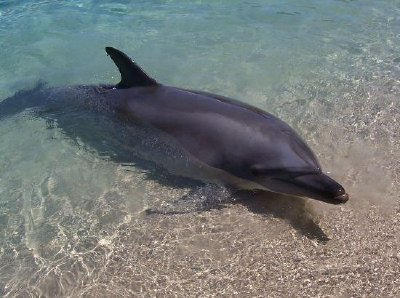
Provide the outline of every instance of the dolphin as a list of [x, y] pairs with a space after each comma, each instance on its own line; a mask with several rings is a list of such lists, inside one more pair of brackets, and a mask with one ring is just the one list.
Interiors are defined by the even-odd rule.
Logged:
[[302, 138], [286, 123], [273, 115], [251, 105], [223, 96], [201, 91], [190, 90], [164, 85], [149, 76], [129, 57], [121, 51], [112, 47], [105, 47], [106, 51], [118, 68], [121, 75], [121, 81], [115, 85], [83, 86], [69, 87], [67, 94], [61, 101], [45, 92], [38, 86], [34, 96], [21, 92], [5, 100], [0, 103], [0, 118], [13, 114], [25, 108], [44, 105], [63, 105], [72, 106], [104, 114], [128, 123], [140, 123], [152, 128], [166, 137], [210, 173], [225, 183], [231, 184], [239, 188], [251, 188], [267, 190], [271, 192], [309, 198], [333, 204], [343, 204], [350, 198], [342, 186], [324, 173], [315, 155]]

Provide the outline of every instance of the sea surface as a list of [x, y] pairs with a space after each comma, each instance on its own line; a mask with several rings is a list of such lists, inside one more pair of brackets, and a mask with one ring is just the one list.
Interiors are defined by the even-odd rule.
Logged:
[[[149, 74], [163, 84], [211, 92], [235, 98], [275, 114], [294, 127], [313, 149], [325, 170], [344, 185], [351, 197], [347, 205], [335, 206], [310, 200], [262, 193], [245, 193], [234, 198], [223, 187], [182, 181], [159, 170], [143, 167], [138, 159], [129, 160], [137, 131], [119, 136], [120, 125], [80, 112], [63, 115], [68, 133], [60, 125], [28, 110], [0, 120], [0, 296], [11, 297], [267, 297], [323, 297], [400, 297], [400, 0], [295, 0], [242, 1], [230, 0], [206, 1], [108, 1], [100, 0], [52, 1], [0, 0], [0, 101], [43, 82], [55, 87], [80, 84], [119, 83], [119, 72], [103, 49], [111, 45], [126, 52]], [[186, 212], [163, 212], [148, 214], [147, 209], [158, 210], [183, 201]], [[87, 117], [90, 125], [80, 125], [80, 120]]]

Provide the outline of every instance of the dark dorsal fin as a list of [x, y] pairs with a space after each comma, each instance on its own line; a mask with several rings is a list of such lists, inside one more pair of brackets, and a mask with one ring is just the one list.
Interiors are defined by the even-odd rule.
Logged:
[[115, 86], [119, 89], [122, 89], [134, 87], [147, 86], [155, 86], [159, 84], [156, 81], [150, 77], [130, 58], [124, 53], [112, 47], [106, 47], [106, 52], [112, 59], [118, 68], [120, 72], [121, 76], [121, 81]]

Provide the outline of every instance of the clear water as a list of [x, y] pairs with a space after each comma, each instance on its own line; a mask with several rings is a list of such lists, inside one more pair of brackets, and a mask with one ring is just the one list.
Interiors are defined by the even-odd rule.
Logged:
[[[71, 139], [58, 127], [28, 113], [22, 113], [0, 121], [0, 294], [8, 296], [140, 296], [257, 295], [353, 295], [359, 293], [388, 296], [399, 294], [398, 266], [399, 224], [400, 125], [400, 1], [392, 0], [217, 1], [5, 1], [0, 1], [0, 101], [43, 80], [54, 86], [119, 82], [119, 74], [103, 48], [109, 45], [125, 50], [153, 77], [166, 84], [207, 91], [233, 97], [260, 107], [279, 116], [297, 129], [318, 155], [325, 170], [344, 184], [352, 200], [342, 208], [300, 199], [255, 194], [247, 204], [228, 204], [225, 208], [179, 215], [146, 215], [142, 210], [163, 206], [191, 192], [191, 186], [179, 186], [149, 178], [139, 166], [122, 164], [104, 156], [79, 138]], [[207, 187], [201, 193], [210, 198], [227, 196], [224, 190]]]

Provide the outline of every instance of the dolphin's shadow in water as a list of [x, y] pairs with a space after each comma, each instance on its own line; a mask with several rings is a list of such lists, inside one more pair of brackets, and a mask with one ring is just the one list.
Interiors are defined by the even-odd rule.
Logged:
[[239, 199], [237, 203], [240, 203], [253, 213], [280, 218], [285, 220], [295, 229], [300, 233], [310, 239], [314, 239], [322, 243], [326, 243], [329, 239], [329, 238], [320, 227], [316, 221], [310, 209], [307, 205], [306, 199], [297, 197], [274, 193], [260, 190], [261, 191], [239, 191], [235, 194]]
[[306, 204], [306, 199], [269, 192], [261, 190], [236, 190], [220, 186], [210, 184], [205, 186], [196, 187], [187, 195], [161, 208], [153, 208], [145, 210], [147, 215], [155, 214], [172, 215], [206, 211], [226, 208], [233, 204], [239, 204], [246, 207], [251, 212], [268, 217], [272, 216], [287, 221], [296, 231], [310, 239], [315, 239], [321, 243], [325, 243], [330, 239], [320, 227], [316, 221], [312, 211]]

